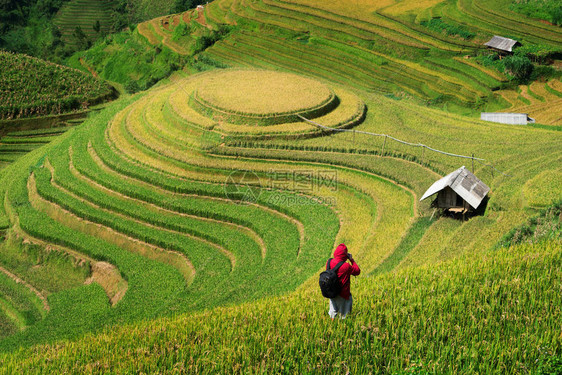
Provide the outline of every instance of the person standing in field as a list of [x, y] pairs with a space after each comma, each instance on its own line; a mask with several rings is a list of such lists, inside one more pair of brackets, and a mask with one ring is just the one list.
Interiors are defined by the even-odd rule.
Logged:
[[342, 284], [341, 292], [335, 297], [329, 299], [329, 316], [334, 319], [338, 313], [341, 319], [345, 319], [347, 315], [352, 311], [353, 298], [350, 292], [350, 283], [351, 275], [356, 276], [360, 274], [360, 268], [348, 251], [346, 245], [342, 243], [334, 250], [334, 257], [327, 262], [327, 269], [331, 269], [337, 266], [340, 262], [344, 262], [337, 271], [337, 275]]

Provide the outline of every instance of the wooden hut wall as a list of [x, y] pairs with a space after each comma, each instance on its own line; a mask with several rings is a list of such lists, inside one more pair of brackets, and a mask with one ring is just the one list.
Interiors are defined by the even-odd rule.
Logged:
[[458, 207], [462, 206], [462, 198], [459, 206], [458, 201], [459, 196], [454, 190], [449, 187], [446, 187], [438, 193], [437, 201], [438, 207], [443, 208], [447, 208]]

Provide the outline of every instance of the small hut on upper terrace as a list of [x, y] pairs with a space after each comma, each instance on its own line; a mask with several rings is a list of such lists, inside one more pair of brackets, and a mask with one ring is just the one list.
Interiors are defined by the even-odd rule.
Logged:
[[433, 202], [438, 208], [442, 208], [454, 213], [464, 214], [477, 209], [491, 188], [486, 185], [467, 169], [463, 166], [437, 181], [427, 190], [420, 200], [423, 200], [437, 193], [437, 199]]
[[499, 36], [494, 36], [491, 40], [484, 44], [489, 48], [499, 52], [499, 53], [504, 55], [513, 53], [514, 48], [521, 45], [521, 43], [517, 41], [512, 39]]

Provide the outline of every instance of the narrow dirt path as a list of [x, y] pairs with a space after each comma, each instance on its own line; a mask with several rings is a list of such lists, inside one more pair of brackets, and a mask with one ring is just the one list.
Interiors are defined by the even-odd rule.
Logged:
[[94, 78], [99, 78], [98, 73], [90, 66], [86, 63], [83, 57], [80, 57], [79, 60], [80, 64], [84, 67], [91, 73]]

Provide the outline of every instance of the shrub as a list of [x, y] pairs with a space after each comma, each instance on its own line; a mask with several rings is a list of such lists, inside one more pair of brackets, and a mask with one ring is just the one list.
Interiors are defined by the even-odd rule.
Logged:
[[125, 88], [128, 93], [133, 94], [141, 90], [140, 89], [138, 82], [135, 80], [131, 80], [126, 84]]
[[562, 6], [559, 6], [552, 11], [552, 22], [557, 25], [560, 26], [562, 25]]
[[509, 56], [503, 59], [504, 66], [517, 80], [521, 81], [525, 81], [529, 79], [533, 71], [534, 67], [532, 63], [529, 58], [521, 56], [513, 55], [514, 56]]
[[189, 34], [190, 34], [191, 30], [189, 26], [189, 25], [182, 21], [174, 30], [172, 36], [172, 40], [176, 41], [185, 36]]

